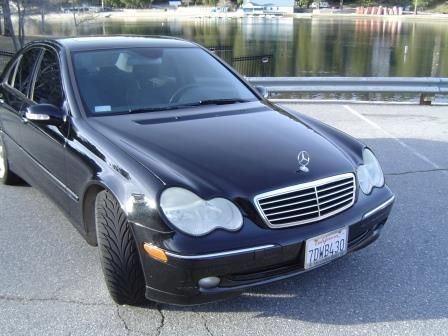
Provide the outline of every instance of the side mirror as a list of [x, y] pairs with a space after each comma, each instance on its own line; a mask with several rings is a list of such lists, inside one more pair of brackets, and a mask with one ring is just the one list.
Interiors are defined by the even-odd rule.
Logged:
[[54, 105], [50, 104], [39, 104], [33, 105], [28, 107], [25, 114], [25, 117], [27, 120], [39, 125], [52, 125], [59, 126], [63, 124], [65, 120], [63, 111]]
[[257, 90], [259, 94], [263, 96], [263, 98], [267, 99], [269, 96], [269, 92], [267, 88], [263, 86], [255, 86], [256, 91]]

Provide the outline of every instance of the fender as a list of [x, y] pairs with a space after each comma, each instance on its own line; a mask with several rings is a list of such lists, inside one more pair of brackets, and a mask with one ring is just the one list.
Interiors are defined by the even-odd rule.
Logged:
[[[73, 215], [78, 223], [81, 223], [81, 228], [83, 235], [89, 244], [96, 245], [95, 209], [96, 196], [105, 189], [112, 193], [127, 216], [129, 221], [160, 233], [167, 233], [172, 232], [161, 219], [157, 205], [158, 192], [164, 184], [148, 170], [137, 162], [129, 155], [123, 151], [111, 146], [110, 142], [100, 134], [92, 132], [89, 142], [77, 137], [76, 132], [67, 143], [68, 150], [76, 152], [71, 157], [89, 157], [90, 161], [81, 162], [81, 166], [87, 165], [91, 173], [87, 180], [79, 190], [79, 204]], [[84, 132], [89, 132], [88, 128], [81, 120], [73, 120], [74, 129], [82, 128]], [[102, 153], [96, 152], [95, 140], [101, 141]], [[130, 171], [129, 161], [135, 162]], [[95, 139], [99, 136], [103, 139]], [[124, 162], [128, 163], [125, 168]]]

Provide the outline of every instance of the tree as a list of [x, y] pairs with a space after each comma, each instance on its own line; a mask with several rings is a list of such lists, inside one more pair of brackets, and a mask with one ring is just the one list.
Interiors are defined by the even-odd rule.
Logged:
[[[11, 12], [10, 5], [9, 1], [5, 0], [3, 0], [2, 3], [2, 9], [4, 20], [4, 35], [7, 36], [12, 36], [14, 35], [14, 31], [11, 18]], [[13, 42], [15, 42], [14, 39]]]
[[46, 0], [38, 0], [39, 2], [40, 11], [41, 17], [41, 33], [44, 34], [45, 30], [45, 18], [46, 4]]
[[[28, 4], [29, 6], [28, 0], [17, 0], [13, 1], [7, 0], [3, 0], [2, 2], [3, 18], [4, 16], [5, 34], [6, 36], [10, 36], [12, 40], [14, 48], [17, 51], [24, 46], [25, 40], [25, 30], [24, 30], [26, 11]], [[11, 2], [14, 3], [17, 10], [18, 19], [17, 32], [16, 32], [12, 23], [11, 14]]]
[[121, 7], [125, 6], [125, 2], [121, 0], [106, 0], [105, 3], [113, 7]]
[[24, 28], [25, 22], [26, 8], [27, 10], [28, 1], [26, 0], [16, 0], [15, 3], [17, 8], [18, 20], [18, 29], [17, 38], [21, 48], [22, 46], [23, 48], [25, 41], [25, 33]]
[[92, 21], [96, 19], [98, 15], [96, 15], [92, 13], [86, 13], [82, 10], [80, 10], [81, 6], [80, 6], [78, 1], [74, 0], [72, 0], [72, 8], [71, 8], [73, 20], [75, 31], [75, 35], [78, 35], [78, 27], [83, 24], [87, 22]]
[[152, 5], [153, 1], [154, 0], [103, 0], [104, 2], [105, 3], [111, 6], [116, 7], [141, 8], [144, 8]]

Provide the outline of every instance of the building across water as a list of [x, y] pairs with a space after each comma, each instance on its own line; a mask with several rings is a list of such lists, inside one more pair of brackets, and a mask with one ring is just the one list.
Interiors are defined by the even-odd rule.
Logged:
[[261, 15], [279, 15], [292, 14], [294, 11], [294, 0], [266, 0], [270, 2], [266, 3], [258, 2], [256, 3], [250, 0], [246, 0], [241, 7], [245, 15], [252, 15], [256, 16]]

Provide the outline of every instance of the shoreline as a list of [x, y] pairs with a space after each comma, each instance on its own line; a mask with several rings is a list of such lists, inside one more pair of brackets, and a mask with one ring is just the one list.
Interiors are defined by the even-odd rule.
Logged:
[[426, 20], [448, 21], [448, 14], [422, 13], [415, 15], [411, 14], [395, 15], [377, 15], [367, 14], [345, 13], [328, 13], [323, 12], [319, 13], [313, 13], [313, 17], [319, 18], [320, 17], [328, 17], [335, 18], [333, 17], [347, 18], [351, 18], [360, 19], [358, 18], [367, 19], [390, 19], [415, 21]]
[[[90, 15], [96, 20], [105, 20], [131, 22], [163, 20], [206, 20], [213, 19], [224, 20], [229, 19], [233, 20], [250, 19], [281, 19], [285, 18], [304, 19], [317, 19], [321, 18], [328, 19], [369, 19], [376, 20], [381, 19], [392, 20], [415, 21], [421, 21], [428, 20], [428, 24], [434, 21], [448, 21], [448, 14], [423, 13], [416, 15], [409, 14], [401, 15], [371, 15], [351, 13], [342, 13], [330, 11], [315, 11], [311, 13], [291, 13], [280, 16], [251, 16], [245, 15], [241, 12], [214, 13], [210, 11], [212, 7], [182, 7], [178, 9], [170, 9], [166, 11], [162, 9], [125, 9], [117, 11], [89, 14], [81, 14], [80, 17]], [[67, 20], [73, 17], [73, 13], [49, 13], [45, 15], [45, 20], [54, 22]], [[30, 19], [40, 21], [41, 17], [39, 13], [27, 16]]]

